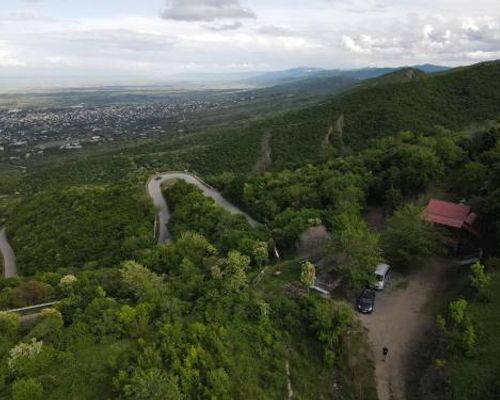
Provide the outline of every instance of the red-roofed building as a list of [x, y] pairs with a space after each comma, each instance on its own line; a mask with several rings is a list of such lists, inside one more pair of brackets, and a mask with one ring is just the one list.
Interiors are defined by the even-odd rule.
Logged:
[[462, 232], [467, 232], [471, 234], [476, 238], [480, 238], [480, 233], [473, 225], [477, 218], [476, 214], [472, 212], [471, 207], [463, 204], [457, 204], [440, 200], [432, 199], [427, 206], [424, 215], [425, 220], [446, 228], [455, 233], [458, 240]]

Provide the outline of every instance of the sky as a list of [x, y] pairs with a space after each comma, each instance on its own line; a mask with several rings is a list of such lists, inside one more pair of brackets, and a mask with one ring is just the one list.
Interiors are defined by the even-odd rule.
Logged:
[[147, 81], [159, 82], [179, 73], [207, 72], [211, 73], [277, 70], [301, 66], [345, 69], [378, 66], [397, 66], [429, 63], [453, 66], [500, 58], [500, 0], [209, 0], [0, 0], [0, 87], [10, 79], [34, 81], [80, 80], [110, 82], [124, 80], [132, 82]]

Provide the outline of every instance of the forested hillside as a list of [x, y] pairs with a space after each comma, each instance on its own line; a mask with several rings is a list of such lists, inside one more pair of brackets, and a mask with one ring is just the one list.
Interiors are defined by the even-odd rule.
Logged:
[[[240, 121], [232, 127], [209, 126], [205, 130], [90, 152], [83, 152], [42, 163], [30, 162], [27, 172], [2, 183], [2, 217], [18, 259], [20, 277], [0, 280], [0, 308], [4, 310], [54, 300], [61, 302], [25, 321], [16, 313], [0, 312], [0, 398], [19, 400], [100, 399], [168, 400], [193, 399], [376, 399], [372, 355], [351, 303], [360, 290], [372, 282], [374, 265], [385, 260], [400, 275], [419, 269], [428, 257], [444, 253], [446, 234], [422, 220], [423, 205], [435, 192], [452, 201], [466, 200], [479, 215], [485, 265], [450, 274], [436, 326], [437, 341], [429, 344], [428, 374], [433, 389], [422, 394], [421, 399], [497, 400], [498, 340], [495, 330], [497, 317], [498, 255], [500, 236], [500, 63], [489, 63], [439, 74], [394, 82], [394, 76], [356, 89], [315, 106], [260, 121]], [[242, 216], [233, 216], [184, 182], [170, 182], [162, 188], [172, 215], [168, 226], [173, 241], [157, 245], [154, 235], [154, 211], [145, 191], [146, 180], [158, 171], [185, 170], [199, 174], [263, 224], [253, 229]], [[327, 233], [319, 255], [297, 252], [304, 232], [314, 229]], [[318, 272], [333, 275], [339, 284], [327, 299], [310, 290]], [[366, 217], [367, 209], [378, 209], [385, 221], [375, 230]], [[262, 170], [254, 167], [269, 151], [270, 165]], [[462, 129], [476, 123], [475, 129]]]
[[360, 84], [359, 88], [354, 89], [320, 105], [286, 115], [273, 121], [273, 146], [274, 164], [276, 168], [295, 166], [305, 162], [321, 161], [325, 156], [325, 142], [330, 128], [335, 126], [339, 117], [343, 116], [342, 134], [336, 130], [327, 141], [333, 144], [337, 155], [341, 147], [353, 150], [365, 146], [372, 139], [406, 130], [423, 133], [428, 133], [440, 128], [459, 130], [474, 124], [497, 119], [500, 114], [498, 107], [500, 100], [500, 62], [491, 62], [423, 77], [420, 73], [419, 79], [401, 80], [396, 73], [396, 79], [383, 77]]

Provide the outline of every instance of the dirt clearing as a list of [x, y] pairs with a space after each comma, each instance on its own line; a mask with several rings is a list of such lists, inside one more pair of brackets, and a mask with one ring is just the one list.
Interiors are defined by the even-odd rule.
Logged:
[[[374, 313], [370, 315], [360, 315], [359, 318], [367, 329], [375, 360], [377, 388], [379, 400], [407, 400], [406, 380], [409, 375], [409, 369], [412, 365], [412, 355], [425, 340], [426, 336], [432, 332], [434, 328], [435, 314], [431, 303], [443, 284], [443, 277], [452, 264], [449, 260], [441, 258], [433, 258], [409, 275], [404, 277], [394, 273], [386, 290], [377, 294]], [[389, 351], [385, 362], [383, 361], [382, 350], [385, 345]]]

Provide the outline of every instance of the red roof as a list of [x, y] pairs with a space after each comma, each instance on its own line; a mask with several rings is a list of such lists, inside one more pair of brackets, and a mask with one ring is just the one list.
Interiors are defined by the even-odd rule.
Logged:
[[477, 216], [471, 211], [471, 207], [463, 204], [457, 204], [439, 200], [431, 199], [425, 211], [424, 219], [430, 222], [445, 226], [459, 229], [464, 228], [470, 231], [474, 234], [478, 234], [471, 226], [474, 222]]

